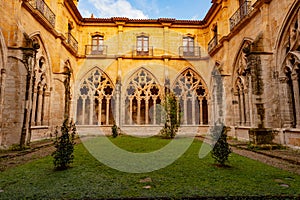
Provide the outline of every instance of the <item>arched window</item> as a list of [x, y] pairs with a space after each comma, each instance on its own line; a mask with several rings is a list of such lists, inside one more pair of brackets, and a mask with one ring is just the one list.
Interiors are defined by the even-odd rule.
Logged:
[[299, 19], [300, 9], [298, 4], [293, 13], [293, 16], [289, 17], [286, 25], [285, 26], [281, 40], [282, 42], [280, 47], [278, 48], [279, 52], [279, 64], [281, 64], [281, 68], [279, 71], [280, 89], [279, 89], [282, 126], [287, 127], [300, 128], [300, 63], [300, 48]]
[[113, 124], [113, 118], [112, 105], [114, 105], [113, 98], [114, 87], [111, 80], [109, 78], [104, 72], [96, 68], [87, 74], [81, 81], [78, 93], [77, 102], [77, 112], [76, 116], [77, 124], [82, 125], [109, 125]]
[[[41, 126], [48, 125], [49, 115], [50, 92], [49, 87], [50, 83], [49, 82], [50, 77], [49, 76], [49, 65], [45, 51], [43, 45], [41, 45], [41, 47], [38, 51], [36, 55], [36, 59], [34, 68], [33, 72], [32, 85], [32, 90], [31, 121], [31, 125], [34, 126]], [[42, 43], [40, 39], [37, 36], [33, 37], [33, 41], [35, 41], [40, 44], [42, 44]]]
[[153, 125], [161, 123], [161, 116], [159, 107], [157, 105], [161, 103], [161, 88], [151, 73], [146, 70], [142, 68], [135, 73], [129, 80], [128, 84], [126, 88], [125, 111], [126, 115], [125, 120], [125, 124], [133, 125], [131, 124], [144, 125], [153, 124]]
[[180, 108], [180, 110], [183, 115], [181, 118], [183, 124], [192, 125], [197, 125], [208, 124], [208, 91], [206, 86], [204, 82], [198, 74], [191, 69], [187, 69], [182, 73], [180, 75], [176, 80], [174, 84], [173, 89], [174, 94], [178, 97], [178, 101]]

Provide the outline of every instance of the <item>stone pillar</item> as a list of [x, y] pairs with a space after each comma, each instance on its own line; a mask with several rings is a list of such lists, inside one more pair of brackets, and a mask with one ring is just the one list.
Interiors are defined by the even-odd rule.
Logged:
[[147, 98], [145, 101], [145, 124], [148, 125], [149, 123], [149, 101]]
[[[36, 124], [36, 125], [40, 126], [41, 124], [42, 107], [43, 99], [43, 89], [41, 86], [38, 91], [38, 103], [36, 112], [37, 113]], [[35, 104], [35, 102], [32, 103]], [[35, 113], [31, 113], [34, 114], [35, 114]]]
[[281, 116], [281, 119], [282, 123], [280, 127], [290, 127], [292, 124], [292, 120], [290, 110], [289, 96], [288, 91], [289, 91], [288, 78], [286, 77], [280, 77], [279, 80], [280, 81], [279, 88], [279, 96], [280, 96], [279, 100], [279, 104]]
[[99, 98], [98, 99], [98, 125], [103, 125], [101, 124], [102, 118], [102, 97], [101, 97]]
[[36, 114], [35, 116], [36, 111], [37, 107], [36, 109], [36, 104], [38, 96], [38, 92], [36, 88], [34, 88], [33, 95], [33, 99], [32, 103], [33, 101], [32, 109], [31, 122], [31, 126], [33, 126], [37, 125], [36, 122]]
[[130, 109], [129, 114], [130, 114], [129, 119], [129, 124], [132, 125], [133, 111], [133, 101], [132, 103], [133, 99], [131, 96], [129, 100], [130, 102], [130, 107], [129, 111]]
[[201, 96], [199, 99], [199, 113], [200, 111], [199, 116], [200, 114], [199, 118], [200, 116], [200, 125], [203, 125], [203, 99]]
[[106, 101], [106, 125], [109, 125], [109, 120], [110, 114], [109, 109], [110, 111], [109, 107], [110, 109], [110, 98], [107, 98]]
[[90, 103], [89, 116], [89, 125], [93, 125], [93, 121], [94, 107], [94, 98], [91, 97], [90, 99]]
[[297, 73], [293, 73], [292, 76], [293, 87], [294, 91], [295, 107], [296, 119], [295, 118], [296, 122], [296, 127], [299, 128], [300, 128], [300, 102], [299, 85], [299, 77]]

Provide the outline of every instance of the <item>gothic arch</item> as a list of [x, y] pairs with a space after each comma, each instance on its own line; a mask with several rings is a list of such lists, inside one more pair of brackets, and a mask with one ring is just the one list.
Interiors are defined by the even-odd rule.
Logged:
[[35, 60], [33, 72], [33, 76], [32, 85], [33, 89], [32, 94], [31, 126], [48, 126], [50, 118], [50, 98], [51, 78], [52, 74], [51, 71], [51, 67], [49, 55], [42, 38], [39, 33], [35, 33], [30, 36], [31, 39], [39, 44], [40, 48], [37, 50]]
[[235, 57], [233, 68], [232, 83], [232, 92], [234, 119], [234, 124], [240, 126], [253, 126], [253, 120], [252, 113], [253, 109], [252, 94], [252, 79], [251, 70], [247, 63], [247, 55], [250, 51], [251, 45], [253, 41], [251, 38], [244, 38], [237, 53]]
[[291, 8], [285, 19], [278, 38], [276, 46], [277, 50], [276, 60], [277, 64], [277, 68], [279, 77], [279, 102], [281, 121], [281, 126], [284, 127], [296, 128], [300, 128], [300, 23], [300, 2], [295, 2], [291, 7]]
[[191, 68], [187, 68], [179, 74], [173, 84], [172, 89], [175, 95], [178, 99], [178, 105], [180, 108], [181, 113], [183, 113], [182, 120], [182, 124], [187, 125], [199, 125], [208, 124], [209, 120], [208, 119], [208, 106], [209, 90], [201, 76]]
[[161, 104], [162, 101], [163, 89], [156, 78], [151, 72], [146, 69], [142, 67], [143, 68], [139, 68], [135, 73], [134, 72], [128, 80], [125, 89], [125, 124], [132, 125], [134, 124], [139, 125], [155, 125], [161, 123], [161, 115], [159, 107], [157, 105]]
[[114, 94], [115, 87], [112, 81], [107, 74], [98, 67], [95, 67], [87, 73], [83, 77], [80, 81], [76, 93], [77, 93], [76, 100], [76, 120], [77, 124], [82, 125], [109, 125], [113, 124], [113, 110], [112, 108], [114, 104], [113, 94]]

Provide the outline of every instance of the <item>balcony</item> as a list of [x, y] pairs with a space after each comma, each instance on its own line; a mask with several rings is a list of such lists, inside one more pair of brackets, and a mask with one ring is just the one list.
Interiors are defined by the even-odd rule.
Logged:
[[229, 20], [230, 20], [230, 30], [231, 30], [242, 21], [245, 17], [249, 15], [249, 14], [252, 10], [251, 1], [245, 1], [240, 7], [232, 16]]
[[78, 50], [78, 42], [77, 41], [71, 33], [67, 33], [67, 42], [74, 51], [77, 52]]
[[106, 56], [107, 54], [107, 45], [86, 45], [85, 48], [85, 55], [100, 56]]
[[218, 38], [216, 34], [210, 41], [208, 44], [208, 52], [212, 52], [211, 51], [218, 43]]
[[56, 17], [54, 13], [53, 12], [44, 1], [45, 0], [30, 0], [28, 1], [31, 6], [35, 9], [38, 10], [51, 25], [53, 27], [55, 27], [55, 19]]
[[189, 46], [191, 47], [185, 46], [180, 46], [179, 49], [179, 56], [182, 57], [199, 57], [201, 56], [200, 51], [200, 47], [196, 46]]
[[142, 47], [144, 48], [138, 47], [133, 47], [132, 56], [135, 57], [147, 57], [151, 56], [149, 57], [153, 56], [153, 47], [151, 46], [147, 47]]

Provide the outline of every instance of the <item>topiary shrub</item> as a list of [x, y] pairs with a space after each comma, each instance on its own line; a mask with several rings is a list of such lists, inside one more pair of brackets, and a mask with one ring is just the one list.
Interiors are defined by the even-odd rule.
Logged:
[[54, 145], [56, 149], [52, 154], [53, 158], [54, 158], [53, 162], [56, 170], [64, 170], [68, 168], [69, 168], [70, 164], [73, 162], [74, 156], [73, 154], [74, 150], [75, 141], [74, 141], [76, 133], [76, 129], [75, 124], [71, 121], [70, 123], [68, 119], [65, 119], [62, 126], [61, 127], [61, 133], [59, 137], [59, 132], [57, 128], [56, 127], [55, 134], [55, 138]]
[[212, 156], [215, 160], [221, 166], [226, 166], [226, 164], [225, 164], [228, 160], [228, 158], [231, 152], [232, 152], [227, 141], [227, 132], [228, 128], [222, 124], [223, 125], [215, 125], [212, 131], [213, 143], [214, 145], [211, 154]]

